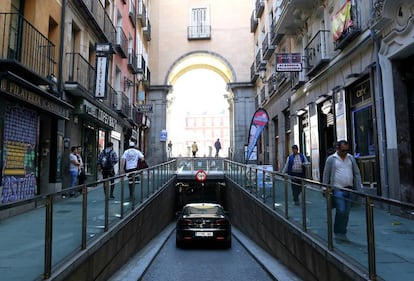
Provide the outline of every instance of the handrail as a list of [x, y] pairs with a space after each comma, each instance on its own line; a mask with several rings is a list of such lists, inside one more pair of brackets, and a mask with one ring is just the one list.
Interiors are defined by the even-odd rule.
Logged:
[[[386, 280], [393, 280], [392, 274], [395, 264], [384, 259], [378, 260], [378, 251], [385, 252], [389, 255], [399, 257], [398, 261], [403, 268], [407, 268], [406, 272], [410, 272], [414, 258], [414, 253], [410, 250], [414, 245], [414, 204], [407, 203], [354, 190], [327, 185], [314, 180], [298, 178], [274, 171], [268, 171], [261, 168], [247, 165], [225, 159], [225, 177], [247, 191], [253, 196], [302, 230], [315, 238], [314, 242], [327, 247], [329, 251], [341, 254], [344, 258], [357, 263], [368, 272], [370, 280], [377, 280], [378, 276]], [[340, 243], [333, 239], [333, 221], [332, 217], [333, 189], [339, 189], [350, 193], [350, 203], [354, 206], [349, 218], [353, 223], [348, 225], [348, 232], [353, 236], [348, 243]], [[289, 185], [294, 184], [293, 179], [301, 180], [301, 206], [295, 206], [290, 196]], [[387, 228], [396, 228], [392, 237], [383, 235], [384, 230], [393, 231]], [[349, 250], [349, 246], [356, 247], [354, 251]], [[399, 280], [409, 280], [402, 277]], [[381, 229], [377, 229], [380, 225]]]
[[[121, 221], [125, 219], [140, 205], [153, 195], [163, 186], [175, 178], [176, 161], [172, 160], [141, 170], [119, 175], [106, 179], [88, 183], [59, 191], [41, 195], [22, 201], [0, 205], [0, 218], [1, 228], [5, 228], [10, 225], [19, 232], [5, 231], [0, 242], [0, 247], [7, 256], [0, 253], [0, 264], [9, 266], [0, 268], [0, 273], [8, 280], [36, 280], [41, 276], [45, 279], [49, 278], [54, 270], [58, 269], [61, 264], [100, 239]], [[111, 184], [115, 185], [116, 199], [112, 200], [108, 197]], [[24, 216], [7, 215], [3, 212], [14, 213], [16, 209], [24, 209]], [[81, 196], [62, 198], [62, 195], [77, 192], [81, 188]], [[127, 198], [130, 194], [128, 179], [132, 179], [132, 198]], [[5, 260], [18, 259], [17, 265], [12, 265]], [[20, 270], [21, 264], [25, 264], [25, 270]], [[7, 271], [7, 278], [2, 274]]]

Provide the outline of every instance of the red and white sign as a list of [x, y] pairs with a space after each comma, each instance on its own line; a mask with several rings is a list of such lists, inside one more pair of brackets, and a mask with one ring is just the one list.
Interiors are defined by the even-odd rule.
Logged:
[[207, 177], [207, 173], [203, 170], [199, 170], [197, 171], [195, 176], [197, 181], [202, 182], [204, 182], [205, 181]]
[[276, 54], [276, 71], [279, 72], [298, 72], [302, 71], [302, 55], [299, 53], [286, 53], [282, 54]]

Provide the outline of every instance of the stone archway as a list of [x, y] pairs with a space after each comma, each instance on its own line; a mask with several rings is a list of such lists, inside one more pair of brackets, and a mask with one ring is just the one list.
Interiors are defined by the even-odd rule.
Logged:
[[[174, 90], [173, 86], [180, 77], [191, 70], [200, 69], [205, 69], [210, 70], [218, 74], [225, 82], [228, 93], [227, 98], [229, 105], [230, 127], [230, 147], [236, 147], [231, 149], [233, 153], [237, 151], [237, 154], [243, 154], [245, 144], [248, 136], [244, 132], [243, 126], [248, 127], [250, 123], [251, 115], [254, 111], [254, 103], [253, 86], [250, 82], [246, 83], [239, 83], [234, 70], [229, 62], [224, 58], [218, 54], [205, 51], [195, 51], [186, 54], [175, 60], [166, 73], [163, 86], [151, 86], [149, 96], [149, 100], [153, 105], [153, 112], [150, 117], [151, 121], [151, 128], [148, 140], [148, 148], [147, 153], [151, 163], [160, 163], [167, 160], [167, 144], [160, 140], [160, 132], [166, 129], [167, 125], [167, 111], [169, 99], [169, 94]], [[240, 161], [243, 161], [243, 155], [239, 155]], [[238, 133], [234, 133], [236, 125]], [[246, 113], [250, 116], [246, 118]]]

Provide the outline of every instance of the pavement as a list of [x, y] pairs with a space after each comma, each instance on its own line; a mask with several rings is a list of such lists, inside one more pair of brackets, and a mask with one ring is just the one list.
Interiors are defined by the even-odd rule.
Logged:
[[[133, 257], [107, 281], [135, 281], [140, 279], [163, 246], [170, 237], [175, 234], [175, 223], [172, 223], [146, 246]], [[302, 281], [299, 277], [278, 261], [253, 242], [236, 228], [233, 225], [232, 230], [232, 235], [254, 258], [275, 280], [282, 281]]]

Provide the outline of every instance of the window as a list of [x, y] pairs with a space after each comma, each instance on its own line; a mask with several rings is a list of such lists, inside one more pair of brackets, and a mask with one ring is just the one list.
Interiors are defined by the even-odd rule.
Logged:
[[188, 29], [188, 39], [209, 39], [211, 35], [211, 30], [209, 16], [209, 12], [208, 8], [193, 8], [190, 12], [190, 25]]

